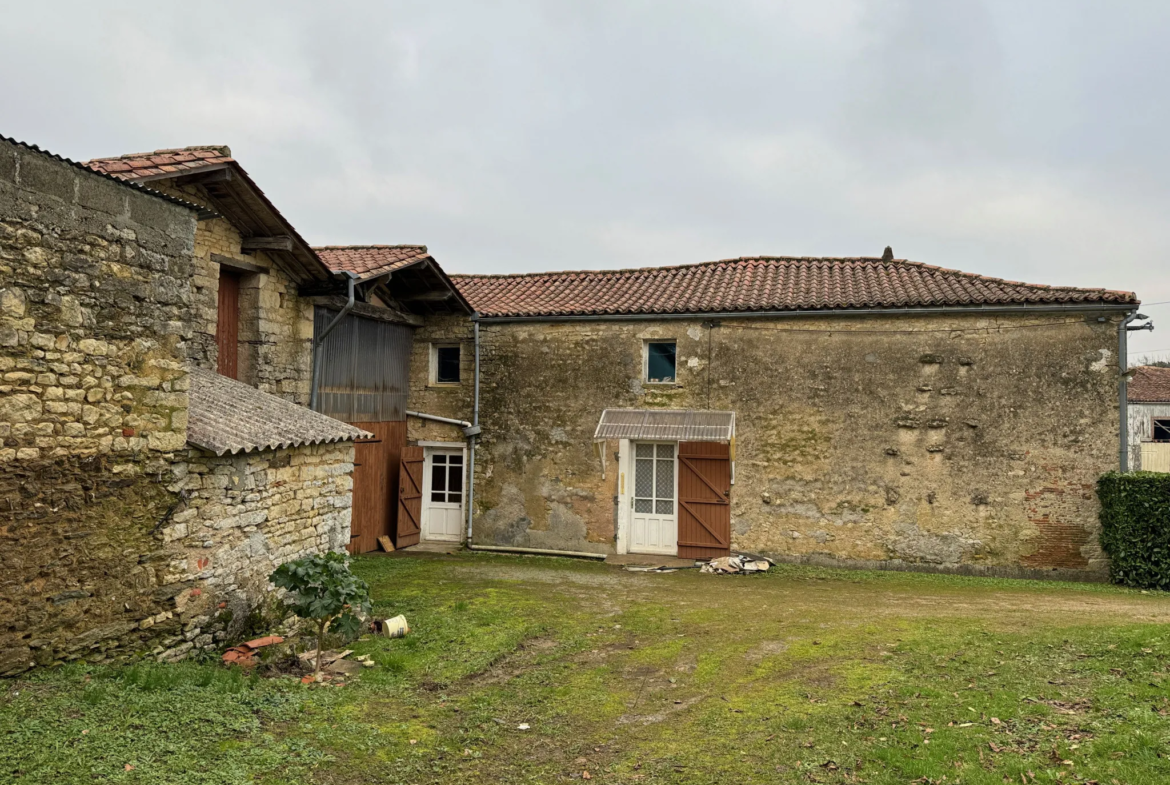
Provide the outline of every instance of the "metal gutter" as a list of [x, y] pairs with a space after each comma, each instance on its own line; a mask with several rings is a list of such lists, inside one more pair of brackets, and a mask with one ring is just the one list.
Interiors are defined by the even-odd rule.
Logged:
[[467, 505], [466, 542], [471, 546], [473, 531], [474, 489], [476, 436], [479, 426], [480, 367], [480, 333], [478, 319], [473, 314], [474, 344], [474, 383], [473, 416], [472, 426], [477, 430], [469, 438], [468, 500]]
[[347, 279], [347, 303], [319, 336], [315, 335], [313, 343], [313, 365], [312, 370], [310, 410], [317, 411], [319, 400], [318, 388], [321, 362], [321, 350], [324, 340], [328, 335], [344, 318], [355, 305], [355, 282], [359, 276], [350, 272], [344, 272]]
[[584, 558], [604, 561], [608, 554], [530, 548], [478, 545], [469, 544], [468, 549], [475, 551], [524, 554]]
[[473, 424], [467, 421], [444, 417], [420, 412], [407, 410], [404, 414], [420, 419], [459, 426], [464, 429], [471, 429]]
[[742, 312], [637, 313], [633, 314], [594, 314], [531, 316], [479, 316], [478, 321], [487, 324], [534, 322], [586, 321], [631, 321], [692, 319], [775, 318], [789, 318], [894, 315], [908, 316], [929, 315], [996, 314], [1059, 313], [1077, 312], [1094, 313], [1104, 311], [1131, 311], [1138, 307], [1139, 303], [1102, 303], [1092, 304], [1071, 303], [1067, 304], [1000, 306], [948, 306], [921, 308], [877, 308], [855, 309], [748, 311]]

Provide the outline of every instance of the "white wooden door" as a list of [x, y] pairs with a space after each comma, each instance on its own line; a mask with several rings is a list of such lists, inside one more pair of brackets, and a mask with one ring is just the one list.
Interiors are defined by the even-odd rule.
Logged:
[[654, 554], [673, 555], [677, 553], [676, 462], [676, 445], [659, 443], [637, 443], [633, 445], [634, 457], [630, 552]]
[[425, 465], [424, 511], [424, 524], [423, 539], [430, 540], [457, 542], [461, 540], [463, 512], [464, 461], [462, 452], [436, 451], [428, 450]]

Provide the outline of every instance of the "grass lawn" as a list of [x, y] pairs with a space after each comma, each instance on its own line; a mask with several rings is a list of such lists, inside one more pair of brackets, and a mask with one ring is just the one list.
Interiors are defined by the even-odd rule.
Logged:
[[345, 688], [306, 686], [289, 679], [255, 679], [213, 664], [147, 665], [117, 669], [73, 666], [0, 683], [0, 782], [35, 783], [540, 783], [582, 779], [613, 783], [1119, 783], [1127, 785], [1170, 782], [1170, 597], [1109, 587], [789, 567], [761, 576], [716, 577], [696, 573], [646, 574], [575, 561], [477, 554], [361, 558], [356, 567], [372, 585], [378, 614], [405, 613], [414, 630], [405, 640], [369, 639], [352, 646], [379, 663]]

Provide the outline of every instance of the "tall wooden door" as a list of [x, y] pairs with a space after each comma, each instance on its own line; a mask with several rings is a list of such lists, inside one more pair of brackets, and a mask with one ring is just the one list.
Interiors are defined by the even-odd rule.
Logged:
[[219, 277], [217, 323], [217, 370], [219, 374], [238, 379], [238, 351], [240, 275], [221, 268]]
[[678, 505], [679, 509], [678, 554], [680, 558], [714, 558], [730, 554], [730, 503], [731, 473], [729, 444], [703, 442], [684, 442], [679, 444], [678, 469]]
[[406, 441], [406, 423], [401, 421], [350, 423], [373, 434], [373, 439], [355, 442], [355, 465], [353, 477], [353, 499], [351, 515], [351, 540], [349, 549], [351, 553], [363, 553], [377, 550], [379, 536], [395, 536], [395, 516], [398, 494], [398, 477], [401, 453]]
[[402, 451], [399, 475], [396, 549], [418, 544], [420, 538], [424, 457], [424, 448], [407, 446]]

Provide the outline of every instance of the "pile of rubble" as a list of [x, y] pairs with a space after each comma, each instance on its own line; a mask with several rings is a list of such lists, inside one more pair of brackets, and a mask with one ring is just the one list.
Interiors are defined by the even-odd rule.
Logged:
[[766, 557], [754, 554], [744, 553], [734, 553], [729, 556], [714, 559], [701, 566], [700, 572], [710, 574], [746, 574], [764, 572], [770, 569], [775, 564], [772, 560]]

